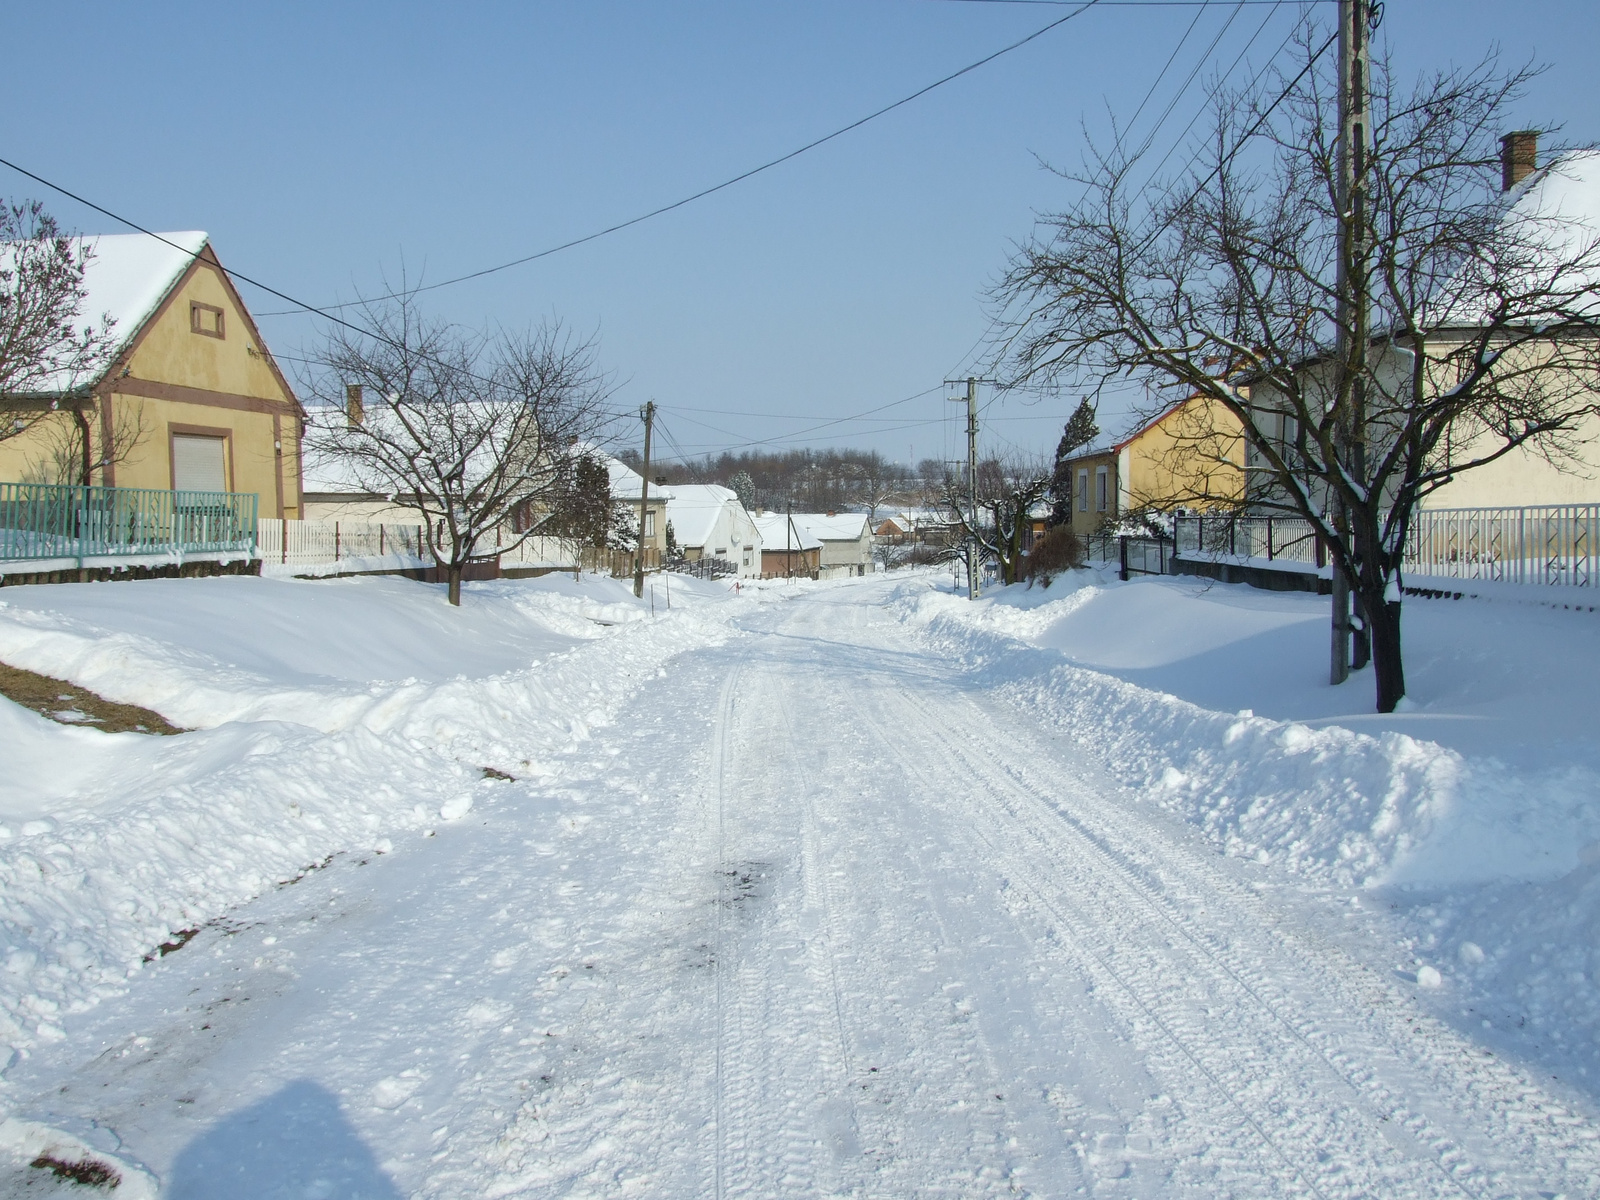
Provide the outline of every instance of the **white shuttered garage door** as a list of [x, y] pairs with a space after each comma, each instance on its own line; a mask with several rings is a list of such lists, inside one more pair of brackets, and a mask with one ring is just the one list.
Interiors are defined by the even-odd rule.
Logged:
[[227, 490], [225, 463], [225, 438], [217, 437], [173, 434], [173, 490], [219, 492]]

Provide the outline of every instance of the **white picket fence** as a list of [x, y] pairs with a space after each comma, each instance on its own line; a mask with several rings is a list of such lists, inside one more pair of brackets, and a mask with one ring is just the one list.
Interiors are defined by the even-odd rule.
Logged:
[[341, 521], [324, 522], [284, 519], [265, 519], [258, 522], [257, 541], [264, 575], [325, 575], [420, 568], [432, 564], [424, 543], [424, 531], [422, 525]]

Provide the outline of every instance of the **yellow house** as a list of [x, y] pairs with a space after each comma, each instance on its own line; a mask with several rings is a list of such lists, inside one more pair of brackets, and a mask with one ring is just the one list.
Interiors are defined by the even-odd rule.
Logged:
[[[103, 313], [112, 319], [112, 354], [104, 371], [69, 392], [5, 398], [10, 411], [53, 409], [58, 414], [35, 422], [24, 432], [0, 442], [0, 482], [82, 483], [82, 460], [88, 458], [92, 484], [143, 489], [256, 493], [261, 518], [301, 516], [300, 443], [305, 414], [203, 232], [108, 235], [81, 239], [89, 258], [84, 280], [87, 296], [79, 322], [96, 324]], [[84, 415], [91, 440], [85, 456], [81, 442], [64, 453], [79, 425], [73, 413]]]
[[1092, 533], [1130, 512], [1151, 509], [1164, 512], [1236, 506], [1244, 497], [1245, 438], [1238, 418], [1211, 399], [1197, 396], [1178, 402], [1113, 445], [1079, 453], [1065, 464], [1073, 484], [1071, 529], [1080, 536]]

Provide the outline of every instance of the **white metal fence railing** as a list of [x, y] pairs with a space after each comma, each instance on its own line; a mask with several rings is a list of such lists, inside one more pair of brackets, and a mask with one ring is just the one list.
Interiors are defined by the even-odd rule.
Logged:
[[[1494, 581], [1512, 584], [1600, 587], [1600, 503], [1522, 507], [1416, 510], [1402, 559], [1402, 576]], [[1300, 518], [1190, 515], [1172, 519], [1176, 556], [1190, 559], [1278, 561], [1322, 567], [1327, 563], [1325, 550], [1308, 522]]]
[[1512, 508], [1485, 508], [1418, 511], [1414, 517], [1403, 560], [1403, 571], [1412, 575], [1497, 581], [1519, 584], [1600, 587], [1600, 503]]
[[386, 558], [394, 556], [420, 560], [426, 555], [421, 525], [339, 521], [325, 522], [284, 519], [264, 519], [258, 522], [257, 544], [264, 565], [313, 567], [359, 559]]

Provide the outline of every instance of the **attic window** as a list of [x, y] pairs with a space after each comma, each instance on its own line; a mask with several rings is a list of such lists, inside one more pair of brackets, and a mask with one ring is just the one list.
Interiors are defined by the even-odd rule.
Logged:
[[190, 301], [191, 332], [219, 339], [225, 338], [224, 312], [222, 308], [196, 301]]

